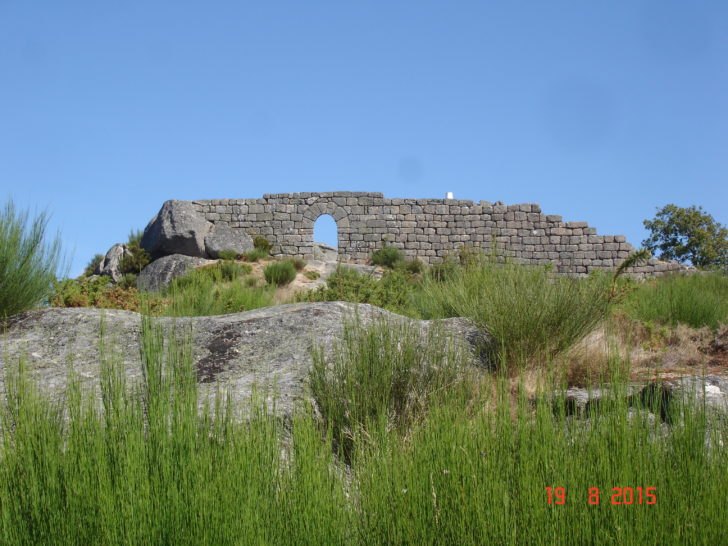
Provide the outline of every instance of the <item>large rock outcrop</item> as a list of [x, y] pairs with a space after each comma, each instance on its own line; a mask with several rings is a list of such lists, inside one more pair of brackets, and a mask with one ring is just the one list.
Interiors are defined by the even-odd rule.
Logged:
[[141, 241], [141, 247], [151, 254], [152, 259], [174, 254], [182, 254], [188, 256], [206, 258], [207, 254], [205, 247], [205, 238], [211, 230], [212, 224], [196, 211], [192, 203], [186, 201], [168, 200], [163, 205], [158, 214], [149, 222], [144, 231]]
[[[277, 409], [285, 414], [291, 411], [297, 402], [306, 396], [304, 387], [312, 360], [311, 349], [315, 346], [329, 350], [335, 341], [341, 339], [344, 322], [357, 316], [365, 324], [378, 319], [409, 322], [423, 332], [434, 324], [441, 325], [454, 342], [469, 348], [483, 335], [464, 319], [429, 321], [411, 320], [369, 305], [338, 302], [322, 302], [285, 305], [220, 316], [153, 319], [170, 337], [175, 332], [191, 341], [194, 364], [201, 395], [200, 403], [219, 388], [227, 389], [241, 409], [249, 399], [254, 385], [278, 388]], [[142, 380], [140, 341], [141, 315], [129, 311], [82, 308], [50, 308], [22, 313], [11, 318], [6, 331], [0, 337], [0, 361], [9, 362], [10, 370], [22, 354], [27, 360], [26, 369], [44, 392], [56, 400], [64, 395], [70, 365], [82, 382], [81, 386], [98, 390], [100, 371], [99, 343], [102, 320], [107, 352], [118, 358], [130, 385]], [[4, 395], [6, 370], [4, 366], [0, 372], [0, 395]]]
[[217, 224], [211, 230], [204, 240], [206, 252], [212, 258], [219, 258], [220, 251], [231, 250], [240, 254], [252, 250], [254, 246], [252, 238], [241, 229], [232, 228], [224, 224]]
[[121, 266], [122, 259], [127, 256], [131, 256], [131, 252], [128, 250], [127, 245], [117, 243], [111, 247], [94, 271], [94, 274], [99, 275], [105, 275], [110, 277], [115, 283], [120, 281], [122, 277]]
[[183, 275], [194, 268], [214, 263], [213, 261], [202, 258], [186, 256], [181, 254], [174, 254], [157, 259], [146, 266], [137, 278], [137, 289], [144, 291], [157, 291], [168, 286], [171, 281], [175, 278]]

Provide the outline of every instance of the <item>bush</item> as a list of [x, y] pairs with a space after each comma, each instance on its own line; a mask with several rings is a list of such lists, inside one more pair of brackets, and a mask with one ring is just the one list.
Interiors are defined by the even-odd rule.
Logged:
[[306, 265], [306, 261], [300, 258], [292, 258], [290, 260], [296, 270], [296, 271], [300, 272], [304, 269]]
[[50, 294], [61, 259], [61, 244], [58, 236], [51, 242], [46, 242], [46, 230], [49, 217], [44, 211], [29, 222], [28, 211], [17, 211], [12, 201], [9, 201], [0, 214], [0, 321], [7, 317], [31, 308], [42, 303]]
[[624, 304], [625, 309], [630, 316], [642, 322], [674, 326], [680, 323], [696, 328], [709, 327], [714, 330], [722, 323], [728, 323], [728, 276], [716, 273], [711, 274], [671, 275], [646, 281], [629, 293]]
[[93, 275], [95, 270], [101, 263], [105, 257], [103, 254], [95, 254], [94, 256], [87, 264], [82, 275], [85, 276], [89, 276]]
[[548, 361], [591, 331], [608, 314], [610, 298], [610, 278], [606, 275], [594, 275], [586, 279], [577, 279], [554, 275], [549, 267], [537, 267], [507, 263], [498, 265], [495, 260], [482, 258], [477, 263], [458, 269], [446, 282], [438, 282], [430, 276], [425, 277], [421, 295], [413, 302], [420, 316], [427, 319], [460, 316], [469, 317], [482, 329], [492, 335], [492, 343], [485, 349], [493, 363], [511, 368], [517, 365]]
[[319, 278], [320, 278], [320, 274], [318, 271], [310, 270], [304, 272], [304, 276], [308, 279], [311, 280], [315, 280]]
[[274, 262], [265, 267], [264, 272], [264, 276], [268, 284], [280, 286], [288, 284], [294, 280], [296, 276], [296, 270], [294, 266], [291, 262], [286, 260], [287, 261]]
[[432, 327], [425, 335], [406, 321], [380, 321], [369, 327], [363, 327], [357, 319], [344, 324], [342, 341], [334, 346], [330, 359], [320, 351], [314, 351], [310, 382], [313, 397], [344, 454], [348, 456], [358, 429], [365, 428], [383, 419], [400, 428], [408, 425], [425, 412], [434, 395], [451, 387], [461, 376], [465, 361], [462, 353], [455, 351], [445, 335]]
[[240, 264], [233, 262], [223, 261], [203, 267], [196, 268], [184, 275], [173, 279], [165, 293], [169, 293], [171, 289], [178, 290], [185, 289], [187, 286], [195, 284], [200, 280], [210, 281], [214, 284], [218, 284], [235, 281], [239, 276], [249, 274], [253, 268], [248, 264]]
[[439, 282], [444, 282], [449, 280], [456, 276], [461, 271], [458, 263], [451, 259], [447, 259], [439, 263], [433, 265], [428, 271], [430, 279]]
[[142, 236], [142, 232], [138, 230], [132, 230], [129, 235], [126, 247], [129, 253], [122, 258], [119, 263], [119, 269], [122, 274], [130, 273], [139, 274], [151, 260], [149, 253], [140, 246]]
[[403, 271], [412, 275], [421, 274], [424, 270], [424, 264], [417, 257], [412, 259], [406, 260], [395, 264], [395, 269]]
[[125, 289], [136, 288], [136, 284], [138, 275], [134, 273], [125, 273], [122, 277], [118, 283], [118, 286]]
[[218, 255], [219, 259], [231, 261], [237, 260], [240, 255], [237, 251], [231, 250], [223, 250], [218, 253]]
[[403, 260], [403, 255], [399, 248], [385, 244], [382, 248], [375, 251], [372, 255], [371, 260], [374, 265], [379, 265], [390, 268], [394, 268], [395, 264]]
[[254, 248], [261, 251], [265, 253], [265, 255], [269, 255], [272, 248], [272, 245], [264, 236], [256, 235], [253, 240]]
[[256, 249], [246, 252], [242, 255], [244, 260], [250, 262], [256, 262], [261, 259], [263, 259], [269, 256], [268, 252], [260, 249]]
[[208, 316], [240, 312], [268, 306], [273, 304], [272, 292], [267, 288], [259, 288], [250, 286], [248, 282], [244, 283], [234, 281], [227, 284], [222, 284], [223, 276], [221, 269], [211, 267], [196, 269], [185, 276], [174, 279], [163, 293], [168, 302], [157, 314], [164, 316]]
[[297, 301], [344, 301], [356, 303], [368, 303], [401, 314], [410, 314], [410, 297], [416, 286], [410, 280], [410, 276], [399, 271], [387, 271], [380, 281], [369, 275], [364, 275], [353, 269], [339, 266], [328, 278], [325, 286], [296, 295]]
[[[109, 309], [118, 309], [139, 311], [141, 307], [141, 297], [135, 286], [136, 275], [127, 273], [115, 287], [107, 276], [91, 277], [82, 277], [78, 279], [66, 279], [55, 282], [53, 292], [50, 297], [50, 305], [57, 307], [91, 307]], [[152, 309], [156, 308], [157, 302], [150, 297], [148, 307]]]

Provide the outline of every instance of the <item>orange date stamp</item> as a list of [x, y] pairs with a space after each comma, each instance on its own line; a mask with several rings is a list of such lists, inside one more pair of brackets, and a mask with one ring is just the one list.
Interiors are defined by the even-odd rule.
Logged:
[[[610, 494], [605, 495], [605, 503], [608, 498], [611, 505], [653, 505], [657, 503], [656, 491], [656, 487], [613, 487]], [[561, 487], [546, 487], [547, 504], [563, 505], [566, 504], [567, 496], [565, 488]], [[587, 500], [590, 505], [598, 505], [601, 501], [601, 492], [599, 488], [595, 487], [588, 488]]]

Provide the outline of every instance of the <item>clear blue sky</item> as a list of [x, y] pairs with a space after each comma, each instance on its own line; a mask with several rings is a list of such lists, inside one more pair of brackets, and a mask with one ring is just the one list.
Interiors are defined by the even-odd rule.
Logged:
[[56, 1], [0, 0], [0, 199], [13, 198], [20, 206], [50, 210], [72, 260], [71, 275], [77, 275], [92, 255], [125, 240], [131, 228], [143, 228], [166, 199], [258, 197], [269, 192], [352, 190], [382, 192], [388, 197], [443, 197], [448, 190], [461, 199], [540, 203], [544, 211], [575, 221], [587, 221], [602, 234], [624, 234], [636, 247], [646, 235], [641, 223], [664, 204], [701, 205], [723, 224], [728, 224], [728, 2], [627, 0], [607, 2], [327, 1]]

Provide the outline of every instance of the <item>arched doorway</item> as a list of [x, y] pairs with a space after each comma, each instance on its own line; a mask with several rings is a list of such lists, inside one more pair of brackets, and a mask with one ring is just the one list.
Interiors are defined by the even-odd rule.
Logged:
[[338, 253], [338, 227], [335, 219], [330, 214], [322, 214], [314, 221], [313, 231], [314, 253], [314, 259], [324, 261], [335, 261]]

